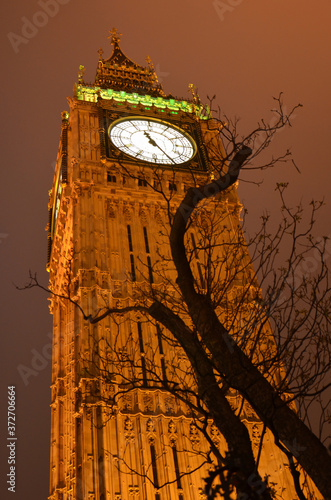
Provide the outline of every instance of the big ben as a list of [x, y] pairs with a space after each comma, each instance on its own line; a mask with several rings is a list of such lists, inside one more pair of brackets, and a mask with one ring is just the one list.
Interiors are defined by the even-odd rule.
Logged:
[[[149, 58], [146, 67], [132, 62], [119, 47], [120, 37], [116, 30], [111, 31], [112, 56], [105, 60], [101, 49], [94, 83], [87, 83], [81, 66], [73, 97], [69, 98], [70, 112], [62, 112], [61, 135], [54, 181], [49, 204], [49, 244], [48, 267], [52, 294], [50, 304], [53, 320], [52, 411], [50, 500], [189, 500], [205, 498], [204, 479], [212, 468], [210, 446], [226, 450], [224, 438], [209, 419], [210, 442], [204, 440], [199, 428], [198, 412], [190, 402], [194, 396], [194, 378], [181, 348], [159, 322], [148, 320], [135, 304], [146, 304], [152, 294], [162, 294], [167, 302], [172, 295], [177, 312], [185, 316], [185, 307], [176, 299], [176, 280], [170, 259], [167, 241], [172, 210], [189, 187], [212, 178], [212, 147], [223, 153], [218, 134], [207, 126], [209, 116], [203, 113], [198, 99], [181, 100], [164, 93]], [[259, 454], [263, 472], [271, 476], [284, 498], [296, 498], [291, 479], [281, 454], [267, 432], [262, 451], [257, 447], [254, 453]], [[241, 206], [234, 186], [219, 198], [212, 217], [220, 216], [230, 238], [234, 227], [238, 227]], [[188, 243], [195, 258], [195, 271], [200, 287], [205, 288], [205, 262], [199, 260], [199, 236], [192, 222]], [[263, 432], [261, 422], [247, 409], [243, 416], [254, 446]], [[109, 307], [126, 313], [115, 314], [97, 322], [89, 321], [93, 315], [100, 315]], [[237, 394], [229, 392], [232, 405], [238, 404]], [[179, 397], [174, 390], [179, 384], [182, 388]]]

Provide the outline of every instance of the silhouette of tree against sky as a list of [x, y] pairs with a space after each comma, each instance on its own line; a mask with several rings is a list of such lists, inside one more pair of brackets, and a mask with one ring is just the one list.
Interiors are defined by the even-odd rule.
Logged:
[[[312, 237], [316, 215], [322, 204], [314, 201], [309, 208], [289, 206], [285, 198], [286, 184], [277, 185], [281, 203], [280, 220], [276, 229], [269, 231], [269, 216], [264, 214], [256, 235], [244, 239], [245, 226], [230, 221], [229, 210], [240, 210], [234, 189], [241, 170], [275, 168], [279, 162], [292, 161], [290, 151], [258, 164], [277, 133], [289, 124], [295, 108], [286, 114], [280, 96], [277, 101], [276, 120], [271, 126], [263, 121], [246, 137], [240, 137], [237, 121], [208, 119], [206, 136], [212, 168], [208, 180], [192, 170], [186, 192], [180, 199], [175, 189], [178, 172], [174, 166], [171, 190], [164, 187], [164, 171], [156, 167], [132, 171], [119, 161], [116, 174], [129, 179], [142, 179], [147, 189], [155, 190], [163, 200], [163, 224], [155, 240], [161, 249], [167, 241], [168, 252], [160, 251], [158, 260], [150, 267], [141, 261], [134, 289], [134, 301], [121, 300], [132, 295], [132, 276], [127, 275], [116, 293], [105, 295], [104, 307], [89, 310], [75, 295], [74, 254], [68, 262], [66, 290], [50, 289], [53, 295], [67, 300], [80, 310], [85, 320], [93, 325], [105, 320], [111, 324], [111, 339], [91, 337], [91, 357], [80, 359], [87, 373], [99, 377], [106, 383], [121, 379], [108, 410], [127, 392], [147, 385], [166, 390], [187, 406], [198, 430], [204, 437], [207, 446], [201, 452], [202, 462], [214, 461], [216, 468], [207, 481], [206, 492], [211, 499], [221, 494], [227, 499], [236, 488], [238, 498], [273, 498], [273, 492], [258, 472], [260, 453], [253, 454], [251, 437], [241, 417], [247, 404], [264, 424], [259, 446], [263, 447], [263, 436], [267, 428], [273, 435], [275, 442], [287, 456], [298, 498], [314, 498], [302, 486], [306, 474], [312, 479], [325, 499], [331, 498], [330, 472], [331, 458], [324, 443], [324, 429], [329, 417], [329, 408], [323, 395], [330, 385], [330, 344], [329, 329], [331, 304], [327, 262], [329, 243], [327, 238]], [[134, 323], [148, 323], [174, 355], [164, 370], [154, 364], [156, 344], [145, 344], [143, 372], [139, 336], [128, 337], [126, 346], [119, 346], [116, 327], [129, 319]], [[212, 439], [210, 420], [225, 440], [228, 452], [223, 454]], [[320, 406], [319, 428], [311, 430], [309, 408]], [[42, 286], [32, 273], [27, 287]], [[184, 362], [175, 358], [181, 352], [186, 353]], [[312, 271], [307, 268], [309, 261], [314, 263]], [[239, 404], [230, 405], [233, 396]], [[222, 204], [225, 210], [214, 210]]]

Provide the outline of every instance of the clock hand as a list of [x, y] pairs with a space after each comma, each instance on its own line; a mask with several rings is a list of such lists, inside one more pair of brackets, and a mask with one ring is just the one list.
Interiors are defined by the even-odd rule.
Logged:
[[148, 138], [148, 142], [155, 147], [159, 147], [155, 141], [154, 141], [148, 132], [144, 131], [144, 135]]
[[174, 164], [176, 164], [175, 163], [171, 157], [160, 147], [148, 133], [149, 132], [144, 131], [144, 135], [148, 138], [149, 143], [155, 147], [159, 148], [162, 153]]

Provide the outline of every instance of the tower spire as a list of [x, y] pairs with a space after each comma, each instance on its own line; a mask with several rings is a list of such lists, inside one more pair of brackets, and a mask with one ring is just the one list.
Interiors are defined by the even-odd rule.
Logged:
[[122, 35], [123, 34], [118, 32], [117, 28], [111, 28], [113, 29], [109, 30], [109, 36], [106, 38], [110, 39], [110, 42], [112, 45], [119, 44], [120, 39]]
[[120, 47], [119, 43], [122, 35], [116, 28], [112, 28], [109, 32], [108, 38], [113, 47], [113, 51], [111, 55], [108, 59], [103, 59], [103, 50], [99, 48], [99, 60], [95, 80], [95, 84], [103, 88], [109, 88], [115, 90], [123, 90], [130, 93], [134, 92], [144, 95], [160, 96], [164, 97], [162, 86], [158, 83], [158, 79], [153, 65], [150, 58], [147, 59], [147, 67], [138, 65], [126, 56]]

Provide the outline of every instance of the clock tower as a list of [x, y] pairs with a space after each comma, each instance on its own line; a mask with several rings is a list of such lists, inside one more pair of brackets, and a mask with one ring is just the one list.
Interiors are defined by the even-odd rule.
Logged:
[[[197, 100], [180, 100], [164, 93], [149, 58], [146, 67], [135, 64], [120, 49], [118, 31], [112, 30], [110, 38], [113, 48], [112, 56], [105, 60], [101, 49], [94, 83], [86, 83], [82, 65], [73, 97], [69, 98], [70, 112], [62, 112], [61, 135], [54, 181], [49, 203], [48, 266], [52, 295], [50, 300], [53, 317], [53, 342], [50, 500], [193, 500], [205, 498], [202, 489], [210, 465], [206, 459], [209, 447], [198, 431], [195, 418], [188, 405], [169, 391], [169, 380], [176, 380], [190, 391], [193, 386], [186, 360], [181, 350], [159, 324], [148, 321], [138, 310], [132, 311], [132, 306], [155, 290], [164, 292], [166, 299], [171, 295], [173, 274], [167, 241], [170, 204], [176, 206], [189, 186], [207, 182], [211, 175], [212, 144], [222, 152], [222, 146], [208, 128], [206, 119]], [[284, 458], [266, 434], [261, 459], [281, 490], [288, 492], [281, 498], [295, 498], [290, 480], [284, 466]], [[225, 223], [229, 229], [238, 224], [240, 207], [234, 186], [223, 197], [217, 208], [222, 213], [226, 210]], [[242, 413], [257, 448], [263, 425], [245, 405]], [[89, 315], [100, 314], [107, 307], [131, 310], [127, 314], [108, 317], [97, 323], [87, 321]], [[224, 439], [209, 421], [211, 439], [214, 445], [224, 450]], [[196, 257], [196, 271], [200, 286], [204, 286], [203, 263]], [[189, 243], [195, 252], [197, 243], [193, 226]]]

